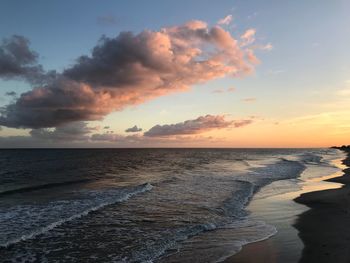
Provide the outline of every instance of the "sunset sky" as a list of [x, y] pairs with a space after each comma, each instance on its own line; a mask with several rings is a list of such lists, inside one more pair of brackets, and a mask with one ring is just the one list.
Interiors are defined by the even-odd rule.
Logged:
[[0, 7], [0, 147], [323, 147], [350, 143], [350, 15], [350, 2], [346, 0], [321, 1], [317, 0], [282, 1], [278, 0], [256, 1], [188, 1], [32, 1], [2, 0]]

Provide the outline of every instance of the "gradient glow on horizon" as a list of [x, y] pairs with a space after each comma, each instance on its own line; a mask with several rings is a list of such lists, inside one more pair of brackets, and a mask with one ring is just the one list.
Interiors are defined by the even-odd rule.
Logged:
[[[237, 57], [223, 49], [224, 54], [233, 58], [235, 62], [217, 60], [217, 57], [205, 57], [211, 63], [220, 61], [220, 71], [199, 71], [199, 75], [188, 75], [177, 69], [171, 71], [173, 75], [158, 75], [170, 82], [181, 78], [184, 86], [166, 93], [161, 85], [156, 97], [154, 91], [155, 85], [148, 81], [137, 94], [137, 104], [134, 97], [118, 111], [105, 108], [100, 109], [98, 118], [79, 119], [80, 122], [59, 124], [57, 128], [41, 129], [0, 127], [0, 147], [201, 147], [324, 147], [335, 145], [350, 144], [350, 55], [348, 51], [350, 44], [350, 2], [345, 0], [325, 1], [280, 1], [276, 0], [260, 1], [146, 1], [106, 1], [99, 3], [92, 1], [56, 2], [38, 1], [28, 2], [4, 0], [0, 8], [0, 40], [16, 34], [30, 39], [30, 48], [39, 54], [38, 62], [47, 70], [63, 71], [72, 68], [79, 56], [90, 55], [102, 35], [114, 39], [120, 32], [131, 31], [136, 35], [145, 30], [158, 31], [165, 27], [180, 31], [179, 26], [193, 20], [204, 21], [209, 29], [218, 26], [239, 41], [237, 49], [243, 52], [246, 58], [238, 69], [244, 73], [235, 78], [226, 74], [234, 69], [223, 67], [228, 65], [237, 68]], [[17, 99], [9, 92], [14, 92], [18, 95], [33, 89], [26, 81], [0, 78], [0, 107], [4, 107]], [[225, 41], [215, 40], [217, 35], [213, 33], [208, 43], [202, 38], [204, 45], [215, 43], [220, 48]], [[181, 37], [170, 35], [174, 41], [187, 41], [181, 30]], [[189, 54], [193, 50], [186, 49], [175, 55]], [[250, 56], [249, 50], [253, 50], [256, 56]], [[118, 94], [117, 99], [127, 96]], [[245, 67], [251, 65], [253, 70]]]

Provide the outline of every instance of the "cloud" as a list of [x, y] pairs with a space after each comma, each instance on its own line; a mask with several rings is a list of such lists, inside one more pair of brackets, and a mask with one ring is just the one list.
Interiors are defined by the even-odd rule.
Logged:
[[40, 79], [44, 77], [42, 66], [37, 63], [38, 54], [29, 48], [30, 41], [22, 36], [14, 35], [9, 38], [3, 39], [0, 45], [0, 78], [7, 79], [24, 79], [32, 83], [36, 83]]
[[213, 90], [213, 93], [220, 93], [218, 94], [228, 92], [233, 92], [237, 90], [233, 87], [230, 88], [226, 89], [227, 90], [223, 89], [217, 89]]
[[213, 90], [213, 93], [223, 93], [226, 91], [223, 89], [217, 89]]
[[103, 129], [109, 129], [111, 127], [109, 126], [104, 126]]
[[192, 135], [189, 136], [185, 135], [179, 135], [171, 137], [151, 137], [139, 135], [130, 135], [126, 136], [122, 135], [103, 133], [105, 134], [93, 134], [90, 139], [91, 143], [96, 145], [110, 145], [111, 143], [115, 146], [124, 146], [130, 147], [131, 144], [137, 147], [162, 147], [166, 146], [177, 147], [182, 147], [190, 145], [200, 145], [204, 143], [211, 144], [211, 143], [220, 141], [220, 139], [215, 139], [210, 136]]
[[142, 128], [138, 128], [137, 125], [134, 126], [125, 130], [125, 132], [129, 132], [127, 133], [134, 132], [138, 132], [142, 131]]
[[254, 42], [255, 40], [255, 38], [256, 30], [252, 28], [247, 30], [241, 35], [240, 39], [241, 37], [242, 42], [242, 46], [245, 46], [250, 44]]
[[233, 16], [231, 15], [227, 15], [227, 16], [221, 19], [216, 23], [219, 25], [228, 25], [232, 22], [233, 18]]
[[115, 142], [120, 141], [125, 139], [125, 136], [111, 133], [105, 133], [101, 134], [92, 134], [90, 139], [93, 141], [102, 141]]
[[246, 56], [248, 61], [253, 64], [259, 64], [260, 62], [260, 61], [255, 55], [252, 49], [247, 49], [246, 52]]
[[153, 137], [158, 137], [178, 135], [186, 135], [197, 134], [215, 129], [220, 129], [232, 127], [236, 127], [237, 128], [252, 123], [252, 120], [243, 120], [235, 121], [225, 120], [225, 115], [208, 115], [204, 116], [201, 116], [193, 120], [187, 120], [183, 122], [174, 124], [166, 125], [157, 125], [152, 127], [151, 129], [144, 133], [144, 136]]
[[249, 98], [245, 98], [241, 101], [249, 103], [251, 102], [255, 102], [256, 100], [256, 98], [252, 97], [247, 97]]
[[248, 119], [244, 120], [238, 120], [233, 122], [233, 126], [236, 128], [238, 128], [246, 126], [253, 123], [253, 120], [251, 119]]
[[88, 140], [57, 140], [37, 138], [30, 136], [14, 136], [0, 137], [0, 148], [36, 148], [40, 147], [44, 148], [51, 147], [78, 148], [105, 147], [182, 147], [203, 147], [203, 145], [208, 146], [215, 146], [215, 143], [221, 142], [225, 145], [222, 139], [214, 138], [207, 136], [195, 135], [187, 136], [163, 137], [145, 137], [141, 135], [136, 135], [126, 136], [106, 133], [102, 134], [95, 133], [97, 134], [92, 134]]
[[87, 123], [83, 122], [76, 122], [74, 123], [70, 123], [60, 127], [57, 127], [53, 129], [47, 129], [43, 128], [39, 129], [34, 129], [30, 131], [30, 135], [35, 139], [45, 140], [62, 141], [80, 141], [87, 140], [90, 138], [88, 134], [95, 130], [96, 130], [96, 128], [92, 128], [87, 126]]
[[45, 128], [33, 129], [29, 132], [29, 136], [10, 136], [0, 137], [0, 148], [55, 147], [106, 147], [110, 146], [115, 147], [128, 147], [132, 146], [139, 147], [162, 147], [167, 146], [176, 147], [194, 145], [208, 145], [222, 141], [222, 139], [209, 136], [203, 136], [199, 134], [203, 132], [215, 129], [232, 128], [239, 128], [250, 124], [254, 122], [255, 116], [250, 117], [249, 119], [233, 120], [225, 120], [224, 115], [206, 115], [193, 120], [189, 120], [181, 123], [161, 126], [157, 125], [151, 128], [150, 130], [143, 134], [124, 135], [116, 134], [112, 131], [106, 131], [102, 133], [98, 133], [100, 127], [89, 127], [86, 122], [76, 122], [67, 124], [54, 128]]
[[145, 143], [150, 140], [140, 135], [133, 135], [127, 136], [119, 134], [116, 134], [112, 131], [106, 131], [103, 133], [96, 133], [100, 129], [97, 127], [89, 127], [86, 122], [76, 122], [53, 128], [47, 128], [33, 129], [29, 132], [29, 136], [16, 136], [0, 137], [0, 147], [6, 146], [11, 147], [11, 142], [17, 147], [27, 147], [28, 145], [31, 147], [45, 147], [46, 145], [60, 147], [62, 146], [67, 147], [86, 147], [100, 145], [99, 143], [114, 143], [121, 144], [125, 146], [135, 143]]
[[[188, 90], [192, 85], [206, 82], [210, 80], [226, 76], [237, 77], [245, 76], [254, 70], [253, 50], [243, 47], [230, 33], [219, 26], [210, 27], [203, 21], [191, 21], [183, 25], [165, 28], [158, 31], [152, 31], [146, 30], [136, 35], [130, 32], [122, 32], [114, 38], [102, 37], [99, 42], [93, 49], [91, 56], [81, 56], [73, 66], [60, 73], [51, 72], [41, 75], [43, 84], [38, 86], [27, 92], [21, 94], [16, 101], [6, 106], [0, 113], [0, 125], [17, 128], [42, 128], [59, 126], [69, 122], [99, 120], [111, 112], [123, 110], [127, 106], [136, 105], [155, 98], [176, 92]], [[27, 65], [36, 61], [36, 56], [28, 54], [28, 41], [19, 38], [25, 54], [15, 61], [19, 70], [3, 72], [1, 76], [21, 75], [20, 72], [30, 70]], [[6, 55], [0, 55], [0, 64], [6, 62], [10, 56]], [[16, 54], [21, 52], [11, 52]]]
[[18, 94], [16, 92], [12, 91], [8, 92], [6, 92], [5, 95], [8, 96], [15, 96]]
[[267, 44], [262, 46], [260, 49], [268, 51], [271, 51], [273, 49], [273, 45], [270, 43]]

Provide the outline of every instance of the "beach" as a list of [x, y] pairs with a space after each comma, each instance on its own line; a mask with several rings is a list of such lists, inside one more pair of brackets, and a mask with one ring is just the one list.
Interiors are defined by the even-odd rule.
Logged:
[[344, 175], [340, 177], [329, 179], [329, 181], [343, 184], [342, 188], [306, 193], [295, 199], [299, 203], [304, 204], [311, 208], [300, 216], [295, 225], [299, 232], [299, 235], [305, 245], [300, 262], [337, 262], [341, 263], [350, 261], [350, 229], [346, 226], [350, 226], [350, 151], [347, 151], [347, 158], [342, 162], [348, 167], [343, 170]]
[[300, 190], [262, 199], [259, 199], [259, 194], [254, 198], [247, 209], [251, 211], [251, 217], [261, 218], [276, 226], [278, 233], [274, 236], [264, 241], [248, 244], [238, 253], [224, 262], [229, 263], [282, 262], [349, 262], [350, 257], [349, 248], [350, 232], [344, 227], [350, 223], [350, 190], [349, 165], [350, 163], [349, 150], [344, 158], [336, 160], [334, 164], [338, 167], [344, 169], [340, 172], [336, 172], [327, 176], [323, 176], [309, 179], [307, 175], [302, 174], [300, 178], [303, 182]]

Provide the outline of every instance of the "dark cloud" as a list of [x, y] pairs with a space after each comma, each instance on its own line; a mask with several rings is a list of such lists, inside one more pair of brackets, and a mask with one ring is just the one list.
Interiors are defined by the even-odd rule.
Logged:
[[44, 74], [42, 66], [37, 63], [38, 54], [29, 48], [30, 41], [23, 36], [13, 35], [12, 37], [4, 39], [1, 43], [0, 48], [0, 77], [5, 79], [20, 78], [35, 83], [39, 79], [43, 78]]
[[231, 121], [227, 121], [223, 115], [208, 115], [204, 116], [201, 116], [196, 119], [192, 120], [187, 120], [183, 122], [175, 124], [165, 125], [157, 125], [151, 128], [151, 129], [144, 133], [144, 136], [155, 137], [167, 136], [178, 135], [183, 135], [196, 134], [204, 132], [209, 130], [227, 128], [231, 126], [235, 122]]
[[236, 120], [232, 122], [234, 123], [232, 123], [234, 128], [238, 128], [246, 126], [253, 123], [254, 121], [251, 119], [246, 119], [244, 120]]
[[109, 126], [104, 126], [103, 129], [109, 129], [111, 127]]
[[0, 137], [0, 148], [36, 148], [41, 147], [45, 148], [50, 147], [78, 148], [95, 147], [171, 147], [186, 147], [193, 146], [193, 147], [206, 145], [208, 146], [213, 144], [211, 143], [226, 143], [219, 140], [208, 137], [194, 135], [188, 136], [176, 136], [171, 138], [153, 137], [145, 137], [141, 135], [136, 135], [126, 136], [115, 134], [105, 133], [101, 134], [97, 133], [92, 135], [87, 139], [85, 134], [83, 139], [79, 136], [80, 139], [75, 138], [71, 141], [65, 136], [66, 139], [52, 139], [52, 136], [14, 136]]
[[134, 125], [134, 126], [125, 130], [125, 132], [129, 132], [127, 133], [132, 132], [138, 132], [142, 131], [142, 128], [138, 128], [137, 125]]
[[8, 92], [6, 92], [5, 95], [8, 96], [15, 96], [18, 94], [16, 92], [12, 91]]
[[111, 112], [121, 110], [127, 106], [139, 104], [154, 98], [176, 92], [188, 90], [191, 85], [201, 83], [228, 75], [236, 77], [250, 73], [254, 67], [252, 50], [244, 47], [229, 32], [218, 26], [210, 27], [202, 21], [192, 21], [183, 25], [165, 28], [159, 31], [152, 31], [146, 30], [136, 35], [130, 32], [123, 32], [114, 38], [103, 37], [93, 50], [91, 56], [81, 56], [73, 66], [66, 69], [63, 73], [49, 72], [42, 72], [41, 66], [36, 65], [37, 55], [28, 48], [29, 41], [24, 38], [17, 36], [3, 42], [0, 55], [0, 77], [22, 77], [32, 82], [41, 83], [31, 90], [20, 95], [17, 100], [3, 109], [0, 114], [0, 125], [17, 128], [40, 128], [55, 127], [69, 122], [99, 120]]
[[83, 122], [77, 122], [73, 123], [67, 124], [66, 125], [52, 129], [34, 129], [30, 131], [30, 135], [35, 139], [43, 140], [64, 141], [78, 141], [89, 140], [90, 136], [88, 136], [88, 134], [95, 130], [96, 130], [96, 128], [92, 128], [87, 126], [87, 123]]
[[91, 141], [113, 142], [124, 141], [126, 137], [122, 135], [110, 133], [105, 133], [101, 134], [95, 133], [97, 134], [92, 134], [90, 140], [91, 138]]
[[94, 144], [105, 145], [111, 145], [125, 147], [130, 147], [130, 145], [137, 147], [182, 147], [190, 145], [200, 145], [204, 143], [209, 145], [212, 143], [221, 141], [211, 137], [198, 135], [192, 135], [188, 136], [184, 135], [180, 135], [172, 137], [150, 137], [139, 135], [130, 135], [126, 136], [122, 135], [105, 133], [103, 134], [92, 134], [90, 139], [90, 143]]
[[60, 78], [53, 84], [34, 89], [28, 92], [22, 93], [16, 102], [7, 106], [1, 113], [0, 120], [0, 125], [19, 128], [34, 128], [55, 127], [70, 122], [85, 120], [99, 120], [103, 116], [110, 112], [109, 100], [103, 104], [105, 93], [102, 91], [93, 92], [91, 88], [63, 78]]
[[209, 144], [221, 141], [210, 137], [204, 137], [198, 134], [209, 130], [227, 128], [231, 127], [236, 128], [244, 126], [253, 122], [253, 119], [228, 121], [222, 116], [205, 115], [193, 120], [189, 120], [181, 123], [161, 126], [159, 125], [155, 126], [143, 135], [141, 134], [126, 135], [115, 134], [111, 131], [106, 131], [103, 133], [98, 133], [99, 127], [89, 127], [86, 122], [76, 122], [67, 124], [54, 128], [48, 128], [32, 129], [28, 136], [14, 136], [0, 137], [0, 148], [33, 147], [105, 147], [109, 145], [117, 147], [129, 147], [132, 145], [139, 147], [144, 147], [167, 146], [178, 147], [188, 145], [195, 145], [199, 143]]
[[253, 123], [253, 119], [233, 120], [226, 120], [224, 115], [208, 115], [204, 116], [201, 116], [196, 119], [192, 120], [188, 120], [180, 123], [167, 125], [157, 125], [151, 128], [151, 129], [144, 133], [144, 136], [153, 137], [157, 137], [179, 135], [186, 135], [197, 134], [211, 130], [216, 129], [231, 128], [229, 127], [237, 128], [245, 126]]
[[70, 123], [59, 127], [53, 128], [49, 128], [33, 129], [29, 132], [29, 136], [12, 136], [0, 137], [0, 148], [15, 148], [56, 147], [89, 147], [91, 137], [91, 133], [95, 132], [99, 129], [95, 127], [90, 127], [84, 122], [76, 122], [74, 123]]

